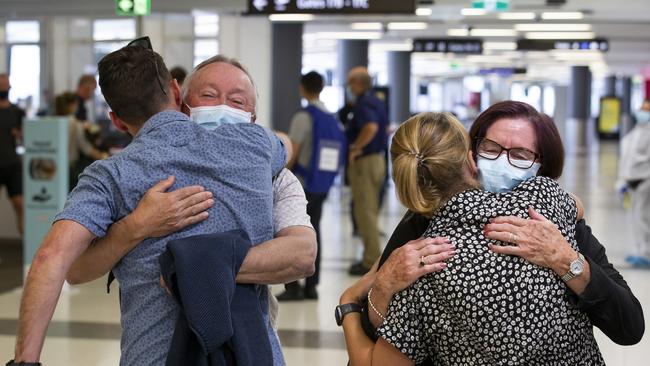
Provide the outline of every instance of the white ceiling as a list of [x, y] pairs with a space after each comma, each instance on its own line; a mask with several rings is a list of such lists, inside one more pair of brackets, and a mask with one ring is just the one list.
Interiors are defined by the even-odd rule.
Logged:
[[[527, 67], [539, 76], [546, 76], [551, 79], [566, 79], [569, 65], [583, 64], [590, 65], [598, 76], [613, 73], [631, 75], [639, 73], [642, 68], [650, 64], [650, 0], [570, 0], [562, 7], [548, 7], [545, 0], [510, 0], [512, 12], [535, 12], [538, 16], [545, 11], [582, 11], [585, 15], [582, 20], [552, 21], [528, 20], [500, 20], [495, 13], [479, 16], [461, 16], [461, 9], [470, 6], [471, 0], [436, 0], [430, 16], [409, 16], [317, 17], [304, 28], [307, 35], [322, 32], [350, 30], [350, 22], [381, 22], [385, 25], [389, 22], [427, 22], [426, 30], [398, 31], [384, 30], [381, 40], [371, 42], [371, 50], [373, 45], [406, 45], [414, 38], [428, 38], [447, 37], [447, 31], [451, 28], [512, 29], [515, 23], [569, 23], [590, 24], [595, 36], [610, 39], [610, 51], [603, 54], [595, 54], [587, 52], [580, 54], [498, 51], [485, 51], [484, 57], [432, 54], [419, 54], [415, 56], [414, 73], [432, 73], [432, 69], [441, 69], [440, 65], [450, 62], [476, 68], [498, 66], [509, 66]], [[487, 42], [512, 42], [525, 35], [522, 31], [511, 37], [480, 37]], [[331, 46], [326, 45], [320, 51], [332, 50]], [[313, 45], [317, 50], [319, 41], [315, 41]]]
[[[611, 50], [598, 60], [600, 69], [604, 72], [613, 72], [631, 74], [636, 73], [643, 67], [650, 64], [650, 0], [567, 0], [565, 5], [558, 7], [548, 7], [545, 0], [510, 0], [511, 11], [533, 11], [539, 14], [543, 11], [581, 11], [585, 13], [584, 19], [579, 21], [566, 21], [562, 23], [590, 23], [596, 36], [609, 38]], [[380, 41], [372, 41], [374, 45], [385, 43], [393, 44], [400, 43], [407, 44], [413, 37], [445, 37], [449, 28], [471, 27], [476, 28], [511, 28], [515, 24], [523, 21], [509, 21], [499, 20], [495, 14], [478, 17], [463, 17], [460, 13], [461, 9], [470, 6], [472, 0], [434, 0], [431, 16], [421, 17], [415, 15], [405, 16], [316, 16], [314, 20], [305, 25], [305, 34], [327, 31], [348, 31], [350, 22], [369, 22], [410, 21], [427, 22], [427, 29], [422, 31], [385, 31]], [[110, 0], [0, 0], [0, 18], [25, 18], [52, 15], [73, 15], [113, 16], [115, 11], [115, 1]], [[156, 13], [186, 13], [194, 9], [216, 10], [223, 13], [243, 12], [246, 8], [247, 0], [152, 0], [152, 11]], [[559, 64], [594, 63], [594, 58], [562, 60], [551, 57], [530, 56], [523, 53], [514, 56], [512, 52], [495, 51], [488, 54], [507, 55], [503, 59], [514, 64], [522, 64], [530, 66], [552, 62]], [[333, 42], [320, 40], [306, 48], [311, 49], [333, 50]], [[484, 41], [513, 41], [514, 37], [508, 38], [498, 37], [484, 37]], [[487, 57], [485, 62], [477, 61], [479, 66], [489, 66], [495, 58]]]

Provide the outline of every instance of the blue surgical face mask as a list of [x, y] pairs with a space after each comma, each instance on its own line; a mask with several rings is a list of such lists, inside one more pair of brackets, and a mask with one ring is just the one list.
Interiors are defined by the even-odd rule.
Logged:
[[357, 98], [357, 96], [353, 93], [351, 87], [350, 89], [350, 85], [345, 88], [346, 100], [350, 102], [355, 102]]
[[645, 124], [650, 123], [650, 111], [644, 110], [637, 110], [635, 113], [635, 117], [637, 124]]
[[242, 110], [233, 108], [227, 105], [221, 104], [223, 105], [212, 106], [188, 107], [190, 111], [190, 118], [196, 123], [209, 130], [213, 130], [222, 125], [225, 124], [250, 123], [252, 115], [250, 112], [246, 112]]
[[490, 160], [479, 156], [477, 160], [477, 166], [479, 173], [479, 182], [484, 189], [491, 192], [500, 193], [508, 191], [512, 189], [522, 182], [535, 176], [540, 168], [540, 164], [536, 161], [531, 168], [523, 169], [512, 166], [508, 161], [507, 154], [503, 153], [496, 160]]

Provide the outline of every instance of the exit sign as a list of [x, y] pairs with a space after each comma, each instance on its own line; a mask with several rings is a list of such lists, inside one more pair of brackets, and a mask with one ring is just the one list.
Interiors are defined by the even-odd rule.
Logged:
[[116, 0], [116, 15], [123, 16], [136, 16], [149, 15], [151, 11], [151, 0]]
[[509, 0], [473, 0], [472, 3], [472, 8], [477, 9], [481, 9], [485, 10], [489, 12], [498, 11], [509, 11]]

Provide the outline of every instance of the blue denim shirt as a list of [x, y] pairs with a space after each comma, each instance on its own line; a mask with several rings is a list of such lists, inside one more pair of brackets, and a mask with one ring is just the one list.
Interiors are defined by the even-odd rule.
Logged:
[[[110, 225], [134, 210], [148, 188], [172, 174], [176, 179], [172, 189], [195, 184], [201, 185], [214, 194], [215, 204], [209, 211], [210, 217], [203, 222], [184, 229], [167, 237], [147, 239], [132, 250], [114, 267], [114, 274], [120, 283], [122, 336], [121, 345], [121, 365], [164, 365], [179, 310], [175, 302], [159, 285], [160, 270], [157, 258], [164, 250], [169, 240], [196, 235], [244, 229], [254, 243], [260, 243], [273, 238], [273, 210], [272, 177], [282, 169], [286, 160], [286, 153], [280, 141], [272, 132], [254, 124], [224, 125], [210, 132], [192, 122], [185, 114], [174, 111], [164, 111], [155, 115], [145, 123], [130, 145], [120, 153], [106, 160], [95, 162], [81, 174], [77, 187], [70, 193], [64, 209], [54, 220], [72, 220], [82, 225], [98, 237], [104, 236]], [[268, 322], [268, 288], [260, 285], [260, 305], [267, 320], [276, 366], [284, 364], [277, 336]]]

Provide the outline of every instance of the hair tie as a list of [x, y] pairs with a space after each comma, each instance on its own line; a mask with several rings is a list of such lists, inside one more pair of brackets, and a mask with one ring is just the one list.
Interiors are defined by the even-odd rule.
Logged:
[[415, 156], [415, 157], [417, 161], [417, 166], [420, 167], [424, 165], [424, 160], [421, 154], [414, 152], [409, 152], [408, 155], [410, 155]]

